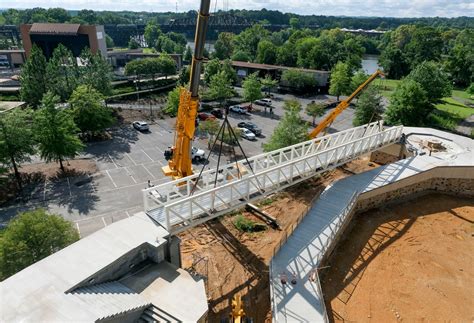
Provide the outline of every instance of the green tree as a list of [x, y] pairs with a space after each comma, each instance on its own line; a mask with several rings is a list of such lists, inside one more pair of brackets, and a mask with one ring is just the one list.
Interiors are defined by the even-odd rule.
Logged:
[[260, 82], [267, 95], [270, 96], [272, 91], [278, 84], [278, 80], [273, 80], [270, 75], [266, 74], [265, 78], [261, 79]]
[[128, 48], [131, 49], [137, 49], [141, 46], [140, 45], [135, 38], [130, 38], [129, 42], [128, 43]]
[[75, 123], [82, 133], [87, 134], [92, 134], [103, 131], [105, 129], [113, 125], [114, 121], [111, 110], [107, 108], [103, 105], [103, 96], [95, 89], [89, 86], [82, 85], [76, 88], [70, 98], [69, 103], [72, 109], [72, 113]]
[[312, 117], [312, 125], [314, 128], [315, 124], [315, 119], [318, 117], [323, 116], [325, 112], [324, 109], [324, 104], [320, 103], [317, 103], [313, 101], [311, 103], [307, 104], [306, 109], [306, 114], [311, 117]]
[[341, 95], [350, 93], [351, 87], [351, 77], [349, 68], [347, 64], [340, 62], [338, 62], [332, 70], [331, 73], [331, 78], [330, 83], [329, 94], [336, 96], [338, 101], [340, 96]]
[[191, 62], [192, 60], [192, 51], [190, 46], [187, 46], [186, 49], [184, 56], [184, 60], [187, 62]]
[[73, 56], [72, 52], [60, 43], [54, 50], [52, 56], [47, 64], [46, 73], [48, 81], [47, 90], [60, 97], [60, 100], [63, 102], [67, 100], [80, 81], [79, 76], [79, 71], [77, 61]]
[[225, 101], [233, 96], [233, 90], [231, 85], [231, 81], [228, 77], [224, 71], [220, 71], [220, 72], [212, 76], [209, 87], [209, 94], [212, 99], [221, 101], [221, 106], [225, 105]]
[[243, 82], [242, 86], [243, 88], [243, 92], [244, 100], [250, 102], [251, 106], [255, 100], [262, 98], [262, 96], [261, 89], [262, 91], [262, 86], [259, 79], [258, 78], [257, 73], [253, 73], [248, 76], [247, 77]]
[[294, 69], [285, 70], [282, 74], [282, 85], [291, 87], [298, 92], [303, 93], [307, 93], [313, 90], [317, 85], [317, 81], [313, 74], [308, 73], [304, 72]]
[[69, 111], [55, 108], [60, 99], [49, 92], [43, 97], [41, 108], [35, 112], [34, 121], [34, 132], [41, 158], [48, 162], [54, 161], [59, 162], [61, 170], [64, 172], [64, 168], [63, 161], [67, 158], [74, 158], [84, 147], [77, 135], [78, 129], [74, 122], [72, 114]]
[[33, 45], [30, 56], [22, 68], [20, 76], [21, 87], [20, 92], [22, 100], [33, 107], [37, 107], [40, 103], [43, 96], [47, 89], [46, 66], [47, 66], [46, 59], [41, 49], [35, 45]]
[[474, 31], [471, 29], [465, 29], [457, 35], [453, 46], [450, 50], [446, 63], [447, 69], [451, 74], [454, 82], [461, 86], [468, 86], [472, 82], [474, 82]]
[[469, 87], [468, 87], [466, 91], [468, 91], [466, 92], [472, 95], [474, 95], [474, 83], [471, 83]]
[[232, 65], [232, 61], [230, 59], [226, 59], [221, 62], [220, 72], [221, 71], [222, 71], [226, 74], [227, 78], [231, 81], [231, 84], [235, 84], [235, 83], [237, 80], [237, 75], [235, 70]]
[[163, 54], [158, 57], [158, 60], [159, 72], [167, 78], [169, 75], [173, 75], [176, 74], [176, 63], [169, 55]]
[[81, 73], [81, 80], [80, 84], [88, 85], [95, 89], [105, 96], [110, 95], [112, 91], [112, 67], [100, 53], [93, 54], [88, 48], [82, 51], [80, 58], [82, 62], [83, 66], [80, 67]]
[[294, 17], [292, 17], [291, 19], [290, 17], [289, 23], [291, 27], [291, 28], [295, 29], [299, 29], [301, 27], [300, 24], [300, 20], [298, 18]]
[[204, 69], [204, 82], [209, 85], [212, 77], [213, 76], [220, 72], [221, 68], [221, 64], [219, 60], [217, 59], [213, 59], [209, 61], [208, 61], [205, 66]]
[[22, 163], [30, 160], [30, 155], [35, 153], [33, 135], [30, 124], [31, 115], [31, 111], [27, 110], [15, 109], [12, 111], [0, 114], [0, 163], [6, 167], [13, 168], [18, 187], [21, 188], [21, 177], [18, 168]]
[[105, 38], [106, 42], [106, 46], [107, 48], [111, 48], [115, 47], [115, 45], [114, 41], [112, 37], [108, 35], [107, 34]]
[[133, 60], [125, 64], [125, 72], [124, 70], [125, 75], [130, 76], [134, 75], [137, 79], [139, 79], [141, 75], [147, 75], [149, 71], [147, 70], [146, 61], [144, 60]]
[[242, 51], [247, 52], [252, 60], [255, 58], [257, 51], [258, 43], [263, 39], [267, 38], [269, 35], [269, 31], [264, 28], [261, 24], [254, 24], [252, 27], [248, 28], [243, 31], [238, 35], [234, 37], [234, 49], [237, 51]]
[[300, 118], [299, 111], [301, 110], [301, 106], [297, 100], [285, 101], [285, 114], [278, 124], [268, 142], [262, 146], [265, 152], [271, 151], [299, 143], [308, 139], [307, 128], [307, 124]]
[[250, 62], [252, 60], [250, 55], [248, 52], [241, 50], [239, 50], [234, 52], [231, 58], [234, 61]]
[[168, 93], [166, 106], [165, 107], [164, 112], [170, 115], [171, 116], [176, 116], [178, 111], [180, 96], [180, 92], [181, 86], [178, 86]]
[[148, 47], [151, 48], [155, 46], [159, 37], [163, 34], [162, 33], [156, 21], [153, 20], [148, 22], [145, 28], [144, 35], [145, 40]]
[[270, 64], [275, 64], [277, 55], [277, 48], [271, 41], [267, 40], [263, 39], [265, 40], [261, 40], [258, 44], [257, 51], [257, 55], [256, 59], [257, 63]]
[[359, 70], [352, 76], [351, 81], [350, 91], [353, 92], [368, 79], [369, 76], [362, 70]]
[[189, 82], [190, 80], [190, 72], [191, 66], [186, 66], [181, 69], [178, 80], [179, 84], [183, 86]]
[[288, 41], [278, 48], [277, 51], [276, 64], [289, 67], [295, 67], [297, 62], [297, 53], [294, 49], [294, 44]]
[[384, 71], [390, 78], [395, 79], [399, 79], [408, 74], [409, 70], [409, 65], [406, 58], [404, 53], [399, 49], [394, 46], [390, 45], [381, 52], [381, 56], [379, 58], [379, 63], [382, 67]]
[[219, 131], [220, 125], [219, 121], [215, 119], [209, 119], [204, 121], [199, 124], [199, 130], [208, 134], [209, 135], [208, 142], [208, 146], [209, 150], [211, 148], [211, 144], [214, 140], [214, 136], [217, 135], [218, 131]]
[[403, 81], [396, 89], [392, 96], [388, 107], [385, 114], [385, 120], [390, 124], [402, 124], [406, 126], [422, 126], [426, 124], [429, 113], [432, 111], [432, 106], [429, 102], [425, 91], [419, 83], [410, 79], [408, 79]]
[[411, 79], [419, 83], [425, 92], [426, 92], [427, 98], [432, 103], [437, 101], [443, 97], [451, 96], [452, 86], [447, 74], [442, 71], [441, 67], [438, 63], [425, 61], [419, 65], [411, 71], [407, 78]]
[[214, 46], [215, 51], [214, 54], [215, 57], [221, 60], [230, 58], [232, 56], [233, 50], [233, 40], [235, 35], [233, 33], [223, 32], [218, 34], [218, 38]]
[[373, 86], [369, 86], [369, 87], [365, 89], [359, 97], [356, 104], [355, 117], [353, 120], [353, 125], [358, 126], [372, 122], [382, 119], [383, 110], [382, 101], [382, 97], [378, 93], [377, 88]]
[[0, 271], [1, 279], [5, 279], [21, 270], [79, 240], [79, 234], [71, 222], [65, 220], [58, 215], [48, 214], [42, 208], [37, 210], [21, 213], [16, 216], [7, 226], [0, 241]]

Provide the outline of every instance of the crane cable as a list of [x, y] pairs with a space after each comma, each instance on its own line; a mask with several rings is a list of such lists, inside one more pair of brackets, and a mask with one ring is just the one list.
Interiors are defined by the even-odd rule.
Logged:
[[[217, 185], [217, 181], [219, 172], [220, 161], [222, 153], [222, 149], [224, 141], [225, 129], [227, 125], [228, 132], [231, 142], [236, 142], [240, 149], [248, 166], [250, 169], [252, 174], [255, 175], [253, 168], [246, 155], [245, 152], [240, 144], [238, 139], [228, 120], [228, 114], [229, 110], [226, 106], [224, 120], [220, 127], [218, 132], [215, 138], [209, 153], [202, 167], [198, 176], [195, 180], [193, 186], [189, 195], [193, 195], [199, 181], [202, 177], [202, 174], [206, 166], [209, 162], [210, 157], [216, 145], [217, 140], [219, 140], [219, 134], [221, 137], [220, 141], [219, 153], [218, 157], [215, 177], [214, 182], [214, 187], [218, 186]], [[239, 179], [242, 177], [238, 163], [237, 156], [235, 150], [234, 145], [231, 145], [234, 158]], [[262, 192], [264, 192], [257, 177], [255, 177], [257, 182], [258, 189]]]

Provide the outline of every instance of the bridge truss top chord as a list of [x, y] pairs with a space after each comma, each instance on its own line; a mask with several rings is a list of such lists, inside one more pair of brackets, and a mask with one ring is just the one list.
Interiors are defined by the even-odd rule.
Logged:
[[203, 172], [200, 177], [196, 174], [154, 187], [143, 190], [143, 195], [145, 210], [148, 215], [164, 227], [171, 234], [175, 234], [241, 207], [250, 202], [300, 182], [315, 175], [343, 164], [363, 154], [371, 152], [398, 141], [402, 133], [402, 126], [385, 129], [380, 121], [372, 123], [310, 140], [291, 146], [252, 157], [245, 161], [241, 161], [225, 165], [216, 175], [216, 170], [212, 169]]

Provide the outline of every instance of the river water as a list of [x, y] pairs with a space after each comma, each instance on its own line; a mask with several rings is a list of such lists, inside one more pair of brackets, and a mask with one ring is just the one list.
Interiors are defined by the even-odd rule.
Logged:
[[364, 55], [362, 61], [362, 68], [365, 72], [367, 74], [372, 74], [378, 69], [380, 69], [380, 66], [378, 64], [378, 60], [379, 56], [377, 55]]

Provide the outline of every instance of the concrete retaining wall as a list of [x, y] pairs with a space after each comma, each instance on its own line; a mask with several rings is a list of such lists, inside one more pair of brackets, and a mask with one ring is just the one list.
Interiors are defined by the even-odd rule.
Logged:
[[438, 167], [381, 187], [375, 189], [364, 193], [360, 194], [355, 209], [355, 213], [364, 212], [370, 209], [379, 207], [395, 201], [399, 202], [403, 200], [411, 199], [424, 194], [434, 191], [449, 193], [466, 196], [474, 196], [474, 167]]

